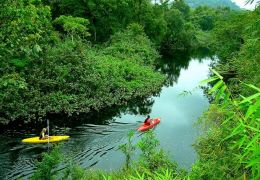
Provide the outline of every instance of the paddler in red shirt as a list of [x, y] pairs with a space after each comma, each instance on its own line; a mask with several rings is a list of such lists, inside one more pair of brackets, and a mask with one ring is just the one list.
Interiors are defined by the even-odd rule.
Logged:
[[148, 115], [144, 122], [145, 125], [149, 126], [150, 124], [150, 115]]

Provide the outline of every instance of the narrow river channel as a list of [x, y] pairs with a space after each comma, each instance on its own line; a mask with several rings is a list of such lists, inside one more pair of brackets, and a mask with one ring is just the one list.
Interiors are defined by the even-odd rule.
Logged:
[[[52, 126], [51, 134], [66, 134], [71, 136], [71, 139], [63, 144], [62, 151], [68, 159], [67, 162], [71, 161], [85, 168], [101, 169], [106, 170], [115, 170], [123, 166], [124, 160], [123, 154], [117, 150], [119, 145], [125, 142], [128, 131], [136, 129], [145, 118], [145, 115], [149, 113], [151, 117], [161, 117], [161, 122], [154, 130], [160, 142], [162, 148], [168, 152], [171, 158], [177, 162], [179, 166], [188, 169], [196, 159], [196, 152], [192, 146], [200, 132], [194, 125], [197, 120], [207, 108], [209, 103], [201, 88], [198, 88], [199, 81], [206, 79], [209, 73], [209, 65], [213, 59], [209, 57], [189, 57], [184, 60], [182, 58], [163, 60], [160, 64], [157, 69], [168, 76], [168, 80], [158, 96], [147, 99], [143, 105], [139, 107], [130, 107], [114, 116], [106, 117], [106, 121], [101, 123], [98, 120], [91, 123], [85, 121], [79, 125], [70, 127], [58, 126]], [[48, 145], [23, 144], [21, 140], [26, 137], [36, 136], [39, 134], [35, 129], [30, 132], [23, 130], [15, 131], [7, 131], [0, 135], [0, 179], [8, 179], [27, 178], [31, 176], [34, 170], [35, 160], [39, 158], [42, 152], [48, 151]], [[140, 134], [136, 133], [134, 139], [135, 143], [140, 138]], [[58, 168], [62, 169], [63, 165]]]

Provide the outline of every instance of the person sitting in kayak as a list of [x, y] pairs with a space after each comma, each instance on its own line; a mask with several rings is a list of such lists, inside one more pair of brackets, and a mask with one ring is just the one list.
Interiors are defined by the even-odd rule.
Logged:
[[40, 134], [39, 140], [40, 139], [41, 140], [48, 139], [48, 133], [47, 128], [43, 128]]
[[150, 115], [148, 115], [144, 122], [145, 125], [149, 126], [150, 124]]

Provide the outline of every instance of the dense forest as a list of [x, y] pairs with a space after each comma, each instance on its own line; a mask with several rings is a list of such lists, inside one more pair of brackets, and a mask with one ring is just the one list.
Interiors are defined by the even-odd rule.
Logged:
[[[260, 31], [259, 27], [260, 13], [259, 5], [252, 11], [241, 10], [230, 1], [194, 1], [177, 0], [173, 2], [167, 1], [133, 0], [88, 0], [24, 0], [18, 1], [6, 0], [1, 2], [0, 11], [0, 124], [5, 125], [13, 121], [22, 120], [27, 123], [40, 120], [51, 114], [62, 114], [66, 116], [71, 116], [94, 111], [98, 112], [114, 105], [122, 105], [133, 99], [147, 97], [158, 93], [166, 81], [166, 77], [155, 69], [159, 58], [166, 56], [173, 56], [175, 51], [208, 48], [218, 57], [218, 61], [211, 65], [213, 69], [209, 79], [203, 82], [209, 84], [210, 107], [203, 115], [199, 121], [199, 127], [205, 130], [194, 146], [198, 154], [198, 160], [189, 172], [179, 169], [175, 163], [170, 160], [165, 152], [158, 147], [159, 143], [152, 132], [148, 132], [136, 146], [131, 140], [133, 134], [129, 132], [128, 143], [120, 147], [127, 160], [126, 167], [119, 171], [111, 173], [103, 172], [89, 172], [77, 167], [71, 167], [66, 170], [64, 178], [79, 179], [119, 179], [123, 176], [127, 179], [249, 179], [260, 179], [260, 147], [259, 142], [260, 88]], [[49, 154], [45, 154], [34, 175], [33, 179], [46, 179], [62, 176], [52, 172], [52, 168], [61, 161], [57, 147]], [[135, 163], [130, 159], [131, 155], [138, 147], [141, 152], [140, 158]]]
[[204, 35], [213, 27], [214, 18], [223, 12], [230, 11], [226, 9], [220, 9], [216, 11], [206, 7], [193, 11], [182, 1], [177, 1], [172, 4], [165, 2], [161, 4], [154, 4], [149, 1], [87, 1], [75, 0], [57, 1], [14, 1], [8, 0], [3, 3], [0, 10], [1, 22], [1, 69], [0, 100], [1, 104], [0, 111], [0, 122], [4, 124], [17, 119], [28, 121], [39, 119], [51, 113], [62, 113], [68, 115], [86, 113], [92, 110], [98, 111], [115, 104], [119, 105], [134, 97], [144, 97], [158, 92], [165, 78], [156, 72], [154, 67], [159, 56], [158, 50], [164, 54], [171, 54], [172, 50], [196, 48], [202, 46], [209, 46], [208, 42]]

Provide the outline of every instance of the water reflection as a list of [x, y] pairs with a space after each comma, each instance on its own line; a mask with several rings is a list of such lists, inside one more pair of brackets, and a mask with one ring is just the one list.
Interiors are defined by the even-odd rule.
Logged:
[[170, 54], [165, 55], [159, 60], [157, 66], [156, 64], [156, 69], [166, 75], [167, 79], [165, 85], [168, 86], [172, 86], [179, 81], [178, 80], [178, 79], [180, 75], [180, 71], [183, 69], [187, 69], [190, 61], [193, 59], [197, 59], [200, 63], [204, 58], [212, 58], [214, 54], [208, 49], [202, 48], [194, 50], [178, 51], [171, 52]]

